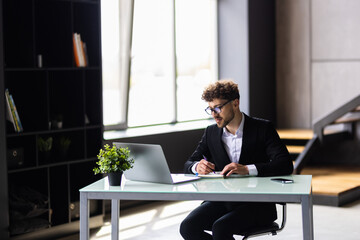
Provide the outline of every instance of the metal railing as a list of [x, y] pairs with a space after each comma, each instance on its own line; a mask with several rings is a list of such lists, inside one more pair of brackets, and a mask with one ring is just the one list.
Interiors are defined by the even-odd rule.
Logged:
[[310, 159], [315, 150], [324, 142], [324, 138], [326, 134], [324, 130], [327, 126], [337, 124], [344, 124], [344, 127], [342, 131], [353, 132], [354, 128], [353, 122], [360, 121], [360, 116], [353, 116], [353, 114], [346, 116], [346, 114], [360, 112], [360, 94], [358, 96], [337, 108], [333, 111], [325, 116], [314, 122], [313, 127], [314, 134], [312, 139], [308, 141], [304, 149], [298, 156], [295, 161], [294, 169], [294, 173], [299, 174], [306, 164]]

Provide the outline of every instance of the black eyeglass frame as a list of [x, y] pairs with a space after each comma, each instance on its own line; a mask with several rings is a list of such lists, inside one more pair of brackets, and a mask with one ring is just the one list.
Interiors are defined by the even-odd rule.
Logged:
[[234, 100], [230, 100], [225, 103], [221, 105], [214, 108], [207, 107], [205, 110], [205, 112], [209, 115], [213, 114], [211, 113], [213, 112], [217, 114], [218, 114], [222, 112], [222, 109], [224, 106]]

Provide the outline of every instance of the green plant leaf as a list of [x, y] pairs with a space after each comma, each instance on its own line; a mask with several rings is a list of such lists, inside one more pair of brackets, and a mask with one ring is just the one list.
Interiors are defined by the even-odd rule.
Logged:
[[97, 157], [99, 161], [95, 163], [99, 166], [93, 169], [94, 173], [94, 174], [105, 173], [116, 172], [125, 171], [133, 167], [134, 161], [134, 159], [130, 157], [130, 150], [127, 148], [118, 148], [113, 145], [110, 149], [110, 147], [108, 144], [104, 145], [104, 149], [100, 149], [98, 154]]

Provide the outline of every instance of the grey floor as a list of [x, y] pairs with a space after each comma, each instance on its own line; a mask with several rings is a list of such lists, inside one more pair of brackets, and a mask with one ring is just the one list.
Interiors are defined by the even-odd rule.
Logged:
[[[173, 240], [182, 239], [178, 231], [179, 224], [191, 210], [201, 203], [198, 201], [186, 202], [175, 202], [153, 203], [133, 209], [125, 210], [120, 213], [120, 239], [125, 240], [145, 240], [149, 239], [164, 240], [172, 239]], [[334, 207], [314, 205], [314, 235], [316, 240], [360, 240], [360, 201], [340, 207]], [[284, 230], [276, 236], [261, 236], [253, 239], [295, 240], [302, 239], [302, 230], [301, 207], [299, 204], [288, 204], [287, 217], [287, 222]], [[91, 231], [91, 240], [101, 240], [110, 239], [110, 233], [111, 229], [109, 221], [106, 221], [102, 228]], [[78, 239], [78, 235], [60, 239], [67, 240]], [[241, 239], [241, 237], [236, 237], [236, 239]]]

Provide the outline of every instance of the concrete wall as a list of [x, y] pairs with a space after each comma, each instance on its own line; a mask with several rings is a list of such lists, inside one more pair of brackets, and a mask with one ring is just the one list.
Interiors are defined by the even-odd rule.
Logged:
[[249, 56], [248, 27], [248, 0], [226, 0], [224, 1], [218, 1], [218, 41], [219, 75], [219, 79], [233, 79], [239, 86], [241, 99], [240, 100], [240, 109], [249, 115], [250, 110], [249, 95], [250, 90], [249, 81]]
[[284, 128], [288, 127], [297, 128], [311, 128], [313, 122], [339, 106], [360, 94], [360, 13], [360, 0], [278, 0], [276, 8], [277, 12], [277, 112], [278, 126]]
[[276, 37], [275, 32], [276, 25], [275, 20], [275, 0], [222, 0], [218, 2], [218, 37], [219, 75], [219, 79], [230, 78], [238, 83], [240, 91], [240, 109], [248, 115], [269, 119], [276, 124], [276, 119], [275, 62]]

